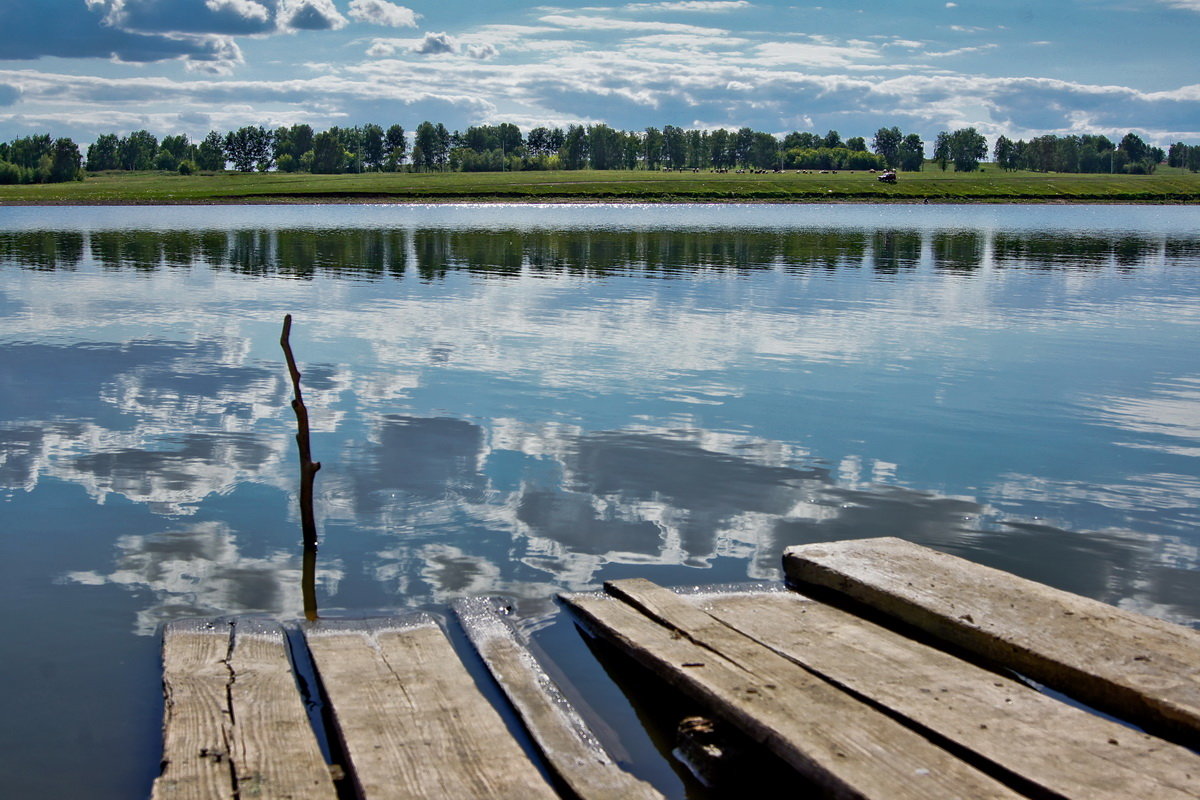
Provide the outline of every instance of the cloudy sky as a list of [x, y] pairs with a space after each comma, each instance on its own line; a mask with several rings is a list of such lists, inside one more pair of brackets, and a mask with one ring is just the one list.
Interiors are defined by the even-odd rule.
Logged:
[[474, 123], [509, 121], [522, 126], [602, 121], [629, 130], [671, 124], [687, 127], [751, 127], [775, 132], [837, 129], [844, 136], [870, 135], [881, 125], [896, 125], [931, 139], [938, 131], [972, 124], [989, 136], [1079, 132], [1117, 134], [1134, 129], [1157, 143], [1200, 140], [1200, 76], [1194, 51], [1200, 28], [1200, 0], [859, 0], [819, 6], [760, 0], [669, 0], [608, 5], [409, 0], [404, 5], [386, 0], [0, 0], [0, 139], [44, 131], [90, 142], [98, 133], [146, 128], [158, 135], [185, 132], [197, 139], [210, 129], [307, 122], [315, 126], [400, 123], [410, 130], [426, 118], [458, 129]]

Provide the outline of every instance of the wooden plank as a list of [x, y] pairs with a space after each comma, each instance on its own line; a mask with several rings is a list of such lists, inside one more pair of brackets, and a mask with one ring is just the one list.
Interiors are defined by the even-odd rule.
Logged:
[[1153, 797], [1157, 800], [1188, 800], [1200, 790], [1200, 755], [1060, 702], [1014, 680], [1008, 679], [840, 610], [793, 593], [685, 597], [712, 616], [831, 681], [942, 736], [1059, 797], [1083, 800], [1122, 800]]
[[785, 551], [784, 566], [788, 579], [797, 586], [816, 586], [836, 591], [954, 644], [1023, 673], [1037, 681], [1142, 726], [1167, 731], [1190, 741], [1200, 737], [1200, 632], [1130, 612], [894, 538], [881, 538], [792, 547]]
[[168, 623], [164, 630], [164, 749], [162, 773], [152, 788], [155, 799], [269, 797], [297, 800], [332, 800], [337, 794], [297, 690], [282, 629], [277, 624], [261, 620], [239, 619], [218, 621], [184, 620]]
[[688, 604], [673, 593], [644, 580], [609, 582], [605, 588], [630, 602], [594, 595], [574, 595], [563, 598], [597, 632], [668, 681], [704, 703], [754, 741], [760, 742], [835, 798], [887, 798], [891, 800], [928, 800], [932, 798], [1017, 798], [1017, 793], [930, 743], [925, 738]]
[[618, 766], [518, 636], [513, 627], [499, 614], [493, 601], [483, 596], [456, 601], [453, 607], [468, 637], [520, 717], [540, 751], [556, 774], [582, 800], [661, 800], [662, 794]]
[[230, 674], [226, 661], [231, 644], [232, 622], [213, 623], [200, 620], [181, 620], [168, 623], [163, 632], [163, 670], [164, 712], [162, 769], [152, 788], [152, 800], [232, 800], [236, 795], [229, 755], [230, 720], [227, 697]]
[[365, 621], [321, 621], [305, 626], [306, 638], [362, 795], [368, 800], [391, 798], [508, 798], [526, 800], [557, 797], [473, 682], [438, 625], [427, 614], [412, 617]]
[[246, 618], [235, 623], [233, 648], [229, 658], [229, 667], [232, 677], [229, 687], [233, 724], [230, 750], [236, 773], [238, 796], [242, 798], [264, 797], [297, 800], [334, 800], [337, 794], [329, 769], [320, 750], [298, 690], [288, 655], [284, 632], [278, 623]]

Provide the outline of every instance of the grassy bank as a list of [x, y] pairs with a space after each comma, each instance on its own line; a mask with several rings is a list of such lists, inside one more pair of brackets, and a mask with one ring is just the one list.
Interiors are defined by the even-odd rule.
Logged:
[[1069, 202], [1200, 203], [1200, 175], [1166, 167], [1151, 176], [1006, 173], [990, 168], [973, 174], [929, 170], [919, 173], [902, 173], [896, 185], [882, 184], [870, 173], [752, 175], [629, 171], [570, 171], [498, 173], [377, 173], [356, 175], [264, 174], [221, 173], [185, 176], [157, 172], [97, 174], [80, 183], [0, 186], [0, 204], [55, 204], [194, 203], [476, 200], [527, 201], [615, 200], [626, 201], [799, 201]]

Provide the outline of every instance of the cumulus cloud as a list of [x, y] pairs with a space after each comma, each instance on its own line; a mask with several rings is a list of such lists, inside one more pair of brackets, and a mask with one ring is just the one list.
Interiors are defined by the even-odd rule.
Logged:
[[468, 57], [479, 60], [485, 60], [498, 56], [500, 51], [492, 43], [483, 43], [481, 44], [471, 44], [467, 46], [465, 51]]
[[130, 32], [149, 34], [201, 34], [246, 35], [270, 32], [275, 26], [270, 9], [258, 0], [178, 0], [168, 3], [157, 0], [88, 0], [88, 8], [101, 13], [103, 26]]
[[458, 45], [456, 40], [445, 32], [427, 32], [421, 42], [412, 48], [412, 52], [425, 55], [436, 55], [454, 53], [458, 51]]
[[386, 0], [351, 0], [348, 13], [351, 18], [361, 22], [390, 27], [415, 27], [419, 15], [409, 8], [397, 5]]
[[334, 30], [342, 28], [347, 24], [347, 20], [339, 13], [331, 0], [277, 0], [277, 24], [281, 30]]

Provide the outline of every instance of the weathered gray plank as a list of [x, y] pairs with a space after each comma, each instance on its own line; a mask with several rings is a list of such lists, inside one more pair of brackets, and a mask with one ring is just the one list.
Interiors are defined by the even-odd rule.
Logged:
[[643, 580], [611, 582], [605, 587], [628, 602], [592, 595], [574, 595], [563, 598], [592, 628], [668, 681], [700, 700], [753, 740], [761, 742], [800, 772], [838, 798], [887, 798], [891, 800], [928, 800], [932, 798], [1016, 798], [1018, 794], [937, 747], [899, 723], [823, 681], [787, 659], [710, 617], [669, 591]]
[[894, 538], [881, 538], [792, 547], [785, 551], [784, 566], [788, 579], [798, 586], [813, 585], [837, 591], [954, 644], [1008, 666], [1040, 682], [1143, 726], [1172, 730], [1184, 738], [1195, 739], [1200, 733], [1200, 633], [1163, 621], [1139, 615]]
[[233, 711], [231, 755], [236, 772], [238, 796], [242, 798], [275, 798], [279, 800], [335, 800], [336, 790], [304, 708], [291, 667], [283, 630], [277, 623], [260, 620], [239, 620], [235, 623], [234, 642], [228, 665], [233, 678], [228, 688]]
[[162, 770], [153, 787], [152, 800], [233, 800], [235, 789], [229, 755], [230, 716], [228, 712], [227, 691], [230, 675], [226, 661], [230, 648], [232, 624], [228, 622], [214, 623], [194, 620], [168, 622], [163, 633], [163, 664], [164, 720]]
[[617, 765], [525, 645], [518, 639], [516, 631], [500, 615], [491, 599], [479, 597], [456, 601], [453, 606], [467, 635], [522, 720], [526, 728], [551, 767], [581, 800], [642, 800], [662, 799], [661, 794]]
[[1200, 792], [1200, 755], [1065, 704], [1016, 682], [836, 609], [789, 592], [754, 595], [722, 595], [685, 598], [717, 619], [838, 684], [966, 748], [1055, 795], [1080, 800], [1122, 800], [1153, 797], [1157, 800], [1187, 800]]
[[369, 800], [389, 798], [508, 798], [526, 800], [557, 797], [470, 678], [442, 631], [430, 617], [424, 616], [403, 619], [334, 623], [324, 621], [305, 626], [306, 638], [362, 794]]
[[164, 629], [163, 662], [165, 700], [163, 769], [152, 790], [155, 799], [265, 797], [293, 800], [333, 800], [336, 792], [297, 691], [281, 627], [272, 622], [242, 619], [218, 621], [186, 620], [169, 623]]

